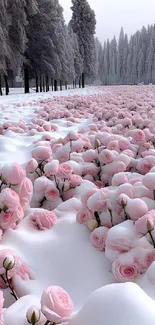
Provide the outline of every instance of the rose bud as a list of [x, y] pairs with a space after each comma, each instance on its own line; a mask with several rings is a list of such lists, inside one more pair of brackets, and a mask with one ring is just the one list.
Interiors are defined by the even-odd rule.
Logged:
[[29, 323], [34, 325], [35, 324], [40, 320], [41, 314], [40, 309], [39, 311], [38, 307], [34, 306], [31, 306], [28, 310], [26, 314], [27, 320]]
[[87, 226], [88, 228], [91, 232], [97, 228], [98, 228], [98, 222], [94, 219], [92, 219], [87, 222]]
[[9, 254], [11, 255], [7, 255], [3, 262], [3, 266], [5, 269], [5, 270], [9, 271], [10, 270], [14, 267], [15, 263], [15, 259], [14, 259], [13, 255]]
[[147, 228], [148, 232], [150, 232], [154, 230], [154, 221], [153, 223], [152, 219], [148, 219], [147, 224]]

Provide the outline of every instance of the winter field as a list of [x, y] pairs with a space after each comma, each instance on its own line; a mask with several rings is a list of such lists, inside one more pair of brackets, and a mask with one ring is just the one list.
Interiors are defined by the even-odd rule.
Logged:
[[0, 324], [9, 325], [24, 325], [28, 324], [47, 325], [64, 323], [68, 325], [111, 325], [115, 323], [121, 325], [155, 325], [155, 86], [142, 86], [89, 87], [59, 92], [22, 94], [20, 88], [9, 95], [0, 97], [0, 242]]

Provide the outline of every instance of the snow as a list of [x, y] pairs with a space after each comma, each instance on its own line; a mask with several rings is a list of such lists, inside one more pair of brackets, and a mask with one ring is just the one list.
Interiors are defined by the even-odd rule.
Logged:
[[[3, 237], [1, 244], [6, 247], [14, 249], [24, 261], [34, 272], [36, 276], [36, 280], [32, 281], [31, 280], [23, 281], [17, 276], [14, 282], [14, 286], [18, 296], [24, 296], [10, 306], [14, 299], [10, 297], [9, 291], [5, 290], [4, 295], [5, 300], [4, 307], [11, 306], [4, 311], [5, 321], [5, 325], [15, 324], [24, 325], [28, 324], [25, 317], [27, 309], [32, 305], [40, 306], [40, 298], [42, 291], [50, 285], [58, 285], [63, 287], [70, 295], [74, 304], [74, 316], [69, 325], [111, 325], [114, 323], [121, 325], [152, 325], [155, 321], [155, 280], [153, 286], [149, 279], [154, 275], [155, 263], [153, 263], [147, 273], [136, 282], [140, 285], [131, 283], [121, 284], [116, 284], [113, 276], [111, 272], [111, 264], [105, 256], [103, 252], [98, 251], [90, 245], [88, 229], [76, 223], [76, 213], [81, 205], [80, 200], [81, 194], [94, 186], [88, 181], [84, 181], [81, 187], [78, 188], [74, 198], [59, 205], [54, 211], [59, 219], [56, 225], [51, 229], [45, 232], [39, 232], [31, 227], [30, 221], [28, 216], [21, 222], [15, 230], [8, 230]], [[11, 120], [17, 121], [21, 118], [28, 123], [35, 115], [34, 111], [37, 107], [37, 101], [43, 98], [48, 98], [56, 96], [71, 96], [75, 94], [86, 95], [92, 94], [100, 92], [100, 88], [94, 87], [90, 88], [70, 90], [54, 93], [43, 93], [39, 94], [31, 93], [27, 95], [19, 94], [13, 94], [8, 97], [4, 96], [0, 98], [0, 105], [3, 105], [0, 111], [0, 120], [5, 121], [4, 116], [11, 116]], [[36, 135], [31, 137], [25, 134], [16, 134], [9, 130], [5, 136], [0, 136], [0, 163], [11, 162], [16, 162], [23, 164], [31, 158], [31, 153], [33, 146], [33, 141], [40, 138], [41, 134]], [[64, 121], [58, 120], [53, 122], [60, 126], [59, 132], [52, 134], [56, 137], [64, 136], [68, 131]], [[14, 111], [15, 104], [23, 102], [27, 104], [24, 108], [20, 107]], [[82, 120], [80, 126], [91, 122], [87, 120]], [[79, 125], [74, 124], [73, 129], [78, 129]], [[34, 100], [34, 106], [28, 105]], [[30, 209], [27, 214], [28, 215], [33, 209]]]

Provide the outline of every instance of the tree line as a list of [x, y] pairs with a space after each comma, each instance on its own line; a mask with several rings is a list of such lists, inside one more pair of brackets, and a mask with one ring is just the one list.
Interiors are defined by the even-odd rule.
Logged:
[[146, 28], [144, 27], [129, 38], [124, 32], [123, 28], [121, 28], [120, 34], [118, 42], [115, 37], [110, 41], [108, 40], [104, 43], [104, 47], [96, 38], [96, 45], [98, 56], [98, 75], [100, 80], [102, 81], [103, 85], [121, 85], [119, 84], [135, 85], [141, 83], [148, 84], [152, 83], [155, 84], [155, 25], [151, 25]]
[[81, 87], [85, 87], [85, 78], [92, 78], [96, 76], [97, 70], [97, 56], [94, 37], [96, 24], [95, 13], [91, 8], [87, 0], [72, 0], [72, 17], [70, 22], [67, 26], [64, 20], [63, 9], [60, 5], [58, 0], [1, 0], [0, 4], [0, 93], [2, 96], [2, 85], [5, 84], [6, 94], [9, 95], [9, 82], [21, 72], [24, 77], [25, 94], [29, 92], [29, 82], [32, 78], [36, 80], [36, 92], [48, 91], [51, 84], [53, 90], [57, 90], [59, 84], [61, 91], [63, 85], [67, 86], [68, 83], [73, 82], [74, 87], [77, 83]]

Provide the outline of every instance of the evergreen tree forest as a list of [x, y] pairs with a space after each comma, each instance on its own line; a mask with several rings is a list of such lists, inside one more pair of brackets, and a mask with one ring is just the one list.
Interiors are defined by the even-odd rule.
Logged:
[[151, 25], [146, 28], [143, 26], [141, 30], [137, 32], [129, 38], [124, 32], [123, 28], [121, 28], [120, 35], [117, 42], [115, 37], [110, 41], [108, 40], [102, 45], [97, 38], [96, 41], [96, 45], [98, 60], [98, 76], [101, 81], [103, 85], [136, 85], [140, 83], [149, 84], [155, 84], [155, 25]]
[[36, 92], [49, 91], [50, 88], [56, 91], [70, 84], [74, 86], [84, 87], [86, 83], [91, 83], [97, 80], [100, 84], [107, 85], [120, 85], [124, 84], [135, 85], [141, 83], [148, 84], [152, 83], [155, 84], [155, 25], [144, 27], [129, 38], [124, 32], [123, 28], [121, 28], [119, 39], [106, 40], [103, 45], [95, 36], [96, 28], [96, 17], [87, 0], [72, 0], [72, 16], [68, 25], [66, 25], [63, 14], [63, 9], [57, 0], [0, 0], [0, 95], [2, 95], [2, 86], [5, 87], [6, 96], [9, 94], [9, 87], [12, 83], [13, 79], [20, 74], [23, 78], [24, 82], [25, 93], [30, 92], [30, 80], [35, 80]]
[[72, 0], [72, 19], [68, 26], [64, 22], [63, 9], [60, 5], [58, 0], [1, 0], [0, 4], [0, 93], [2, 96], [2, 85], [5, 86], [7, 96], [9, 93], [9, 85], [15, 76], [21, 73], [24, 79], [25, 93], [29, 93], [29, 82], [32, 78], [36, 80], [36, 92], [48, 90], [51, 85], [53, 90], [57, 90], [59, 84], [60, 90], [65, 85], [67, 89], [67, 83], [73, 83], [73, 85], [85, 86], [85, 82], [84, 77], [95, 77], [97, 71], [96, 67], [95, 32], [96, 21], [94, 12], [91, 8], [87, 0]]

